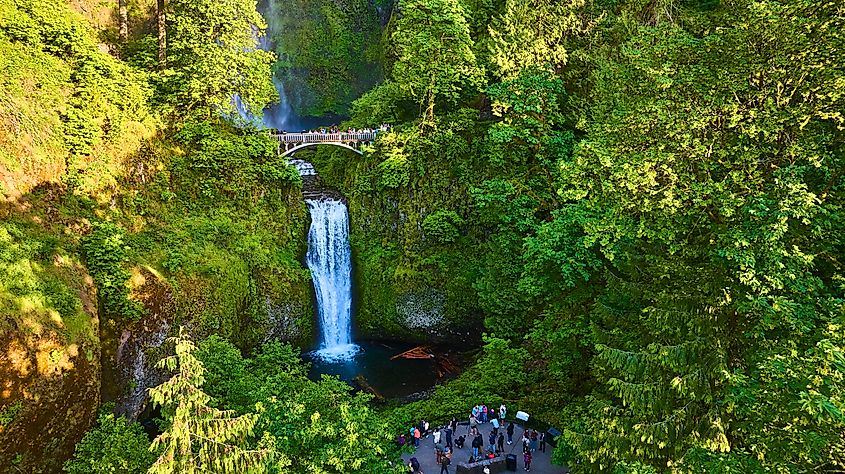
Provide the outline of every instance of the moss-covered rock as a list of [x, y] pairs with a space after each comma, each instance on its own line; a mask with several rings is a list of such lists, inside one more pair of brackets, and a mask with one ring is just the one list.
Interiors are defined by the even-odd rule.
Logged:
[[[11, 201], [0, 195], [0, 345], [3, 349], [0, 353], [0, 465], [9, 472], [45, 473], [58, 472], [63, 461], [70, 456], [77, 441], [93, 422], [99, 400], [100, 379], [98, 315], [93, 280], [80, 261], [73, 232], [61, 232], [79, 224], [74, 220], [65, 221], [52, 200], [22, 199]], [[57, 197], [58, 190], [51, 188], [40, 195]]]

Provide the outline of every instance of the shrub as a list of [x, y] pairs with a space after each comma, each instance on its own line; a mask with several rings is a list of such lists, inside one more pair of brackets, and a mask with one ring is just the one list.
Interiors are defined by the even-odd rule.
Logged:
[[74, 457], [64, 464], [64, 471], [71, 474], [87, 474], [106, 473], [139, 474], [146, 473], [156, 459], [156, 454], [149, 451], [150, 442], [146, 434], [138, 423], [130, 422], [125, 418], [109, 413], [100, 415], [96, 425], [92, 430], [88, 431], [76, 447]]
[[124, 243], [124, 233], [116, 224], [104, 223], [94, 223], [92, 232], [83, 239], [82, 246], [89, 270], [93, 277], [97, 287], [100, 305], [107, 316], [129, 319], [138, 319], [142, 314], [142, 308], [139, 302], [128, 299], [129, 290], [126, 283], [131, 275], [124, 265], [127, 260], [126, 252], [128, 248]]

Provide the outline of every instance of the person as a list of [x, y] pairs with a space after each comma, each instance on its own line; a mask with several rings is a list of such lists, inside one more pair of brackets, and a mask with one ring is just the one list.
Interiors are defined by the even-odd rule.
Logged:
[[532, 430], [530, 436], [530, 448], [531, 452], [535, 452], [537, 450], [538, 446], [538, 434], [536, 430]]
[[441, 474], [449, 474], [448, 466], [450, 465], [451, 461], [451, 453], [445, 453], [445, 454], [441, 456], [439, 464], [441, 466], [440, 473]]
[[422, 428], [423, 426], [422, 432], [423, 434], [427, 434], [429, 432], [430, 424], [425, 420], [423, 420], [422, 423]]
[[451, 426], [451, 425], [444, 430], [445, 439], [445, 443], [447, 448], [452, 448], [453, 446], [453, 430]]
[[457, 432], [457, 421], [455, 417], [453, 417], [449, 425], [449, 426], [454, 434], [455, 433]]
[[474, 436], [474, 433], [478, 425], [478, 421], [476, 417], [474, 415], [470, 417], [468, 427], [468, 433], [472, 432]]
[[435, 445], [441, 442], [441, 433], [439, 428], [436, 428], [433, 434], [433, 441]]
[[404, 446], [406, 442], [405, 434], [403, 432], [397, 439], [397, 444], [400, 448], [404, 447]]
[[524, 450], [530, 450], [530, 430], [527, 429], [523, 431], [522, 441], [523, 449]]
[[500, 405], [499, 410], [499, 415], [502, 421], [504, 422], [506, 418], [506, 414], [507, 410], [505, 405], [504, 403]]
[[472, 449], [472, 456], [474, 457], [478, 457], [480, 445], [478, 437], [473, 437], [472, 444], [471, 443]]
[[483, 455], [482, 451], [484, 447], [484, 440], [483, 436], [479, 431], [475, 437], [476, 444], [477, 442], [478, 449], [476, 453], [476, 457], [479, 457], [479, 453]]
[[436, 464], [440, 464], [444, 452], [444, 448], [443, 444], [438, 441], [435, 445], [436, 463]]
[[409, 466], [411, 474], [418, 474], [416, 473], [422, 474], [420, 464], [416, 457], [412, 457], [409, 462]]
[[514, 423], [510, 422], [507, 428], [508, 441], [507, 444], [510, 445], [512, 444], [512, 440], [514, 432]]
[[421, 432], [419, 428], [417, 427], [418, 428], [414, 428], [414, 435], [413, 433], [414, 439], [414, 445], [415, 447], [419, 447]]
[[539, 439], [540, 449], [543, 452], [547, 451], [546, 450], [546, 441], [545, 437], [546, 433], [542, 431], [539, 435]]
[[525, 471], [530, 471], [531, 461], [532, 463], [532, 455], [530, 451], [525, 449], [524, 456]]
[[493, 452], [495, 452], [496, 436], [496, 432], [492, 430], [488, 438], [488, 451], [492, 453]]
[[494, 432], [498, 433], [498, 432], [500, 425], [498, 418], [495, 416], [495, 412], [494, 415], [492, 419], [491, 418], [491, 423], [493, 427]]
[[504, 436], [503, 432], [498, 434], [497, 443], [497, 453], [503, 453], [504, 451]]
[[482, 423], [484, 423], [488, 422], [488, 409], [486, 405], [482, 405], [481, 414], [482, 412]]
[[465, 437], [466, 436], [462, 435], [458, 437], [455, 443], [457, 448], [462, 450], [465, 442]]
[[478, 405], [476, 405], [472, 408], [471, 415], [473, 417], [478, 418], [480, 409]]

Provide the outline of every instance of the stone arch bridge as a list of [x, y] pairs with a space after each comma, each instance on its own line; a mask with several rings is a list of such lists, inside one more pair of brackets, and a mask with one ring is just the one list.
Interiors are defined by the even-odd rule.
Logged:
[[362, 146], [368, 144], [372, 144], [379, 132], [377, 131], [371, 131], [369, 132], [356, 132], [350, 133], [346, 132], [336, 133], [307, 132], [305, 133], [286, 133], [272, 132], [271, 136], [278, 141], [278, 151], [281, 156], [287, 157], [302, 149], [319, 145], [330, 145], [348, 149], [363, 156]]

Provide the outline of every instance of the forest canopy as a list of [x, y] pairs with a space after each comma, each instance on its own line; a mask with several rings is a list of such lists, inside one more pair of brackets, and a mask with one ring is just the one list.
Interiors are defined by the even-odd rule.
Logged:
[[[407, 473], [395, 437], [423, 418], [439, 425], [481, 401], [524, 411], [560, 430], [552, 460], [577, 472], [841, 472], [845, 467], [845, 9], [838, 0], [409, 0], [362, 2], [297, 1], [290, 12], [245, 0], [121, 0], [107, 6], [57, 0], [0, 0], [0, 273], [0, 342], [49, 367], [49, 375], [0, 364], [11, 395], [0, 400], [0, 435], [9, 438], [46, 407], [70, 415], [66, 438], [39, 438], [0, 452], [20, 472], [222, 472]], [[349, 113], [340, 129], [389, 125], [357, 155], [326, 147], [302, 154], [347, 203], [356, 286], [356, 325], [372, 338], [434, 340], [472, 350], [464, 371], [412, 403], [380, 403], [333, 376], [312, 377], [300, 354], [314, 338], [311, 275], [302, 265], [308, 220], [301, 193], [304, 179], [278, 153], [278, 143], [237, 118], [236, 96], [256, 114], [281, 99], [273, 82], [286, 79], [302, 91], [298, 111], [314, 115]], [[144, 431], [133, 414], [99, 402], [119, 344], [154, 325], [164, 331], [142, 351], [154, 382], [139, 389], [156, 413], [156, 425]], [[68, 389], [60, 380], [88, 367], [82, 411], [47, 396]], [[440, 315], [429, 333], [406, 325], [408, 307]], [[268, 31], [277, 48], [262, 50], [260, 40]], [[115, 391], [132, 394], [134, 378]]]

